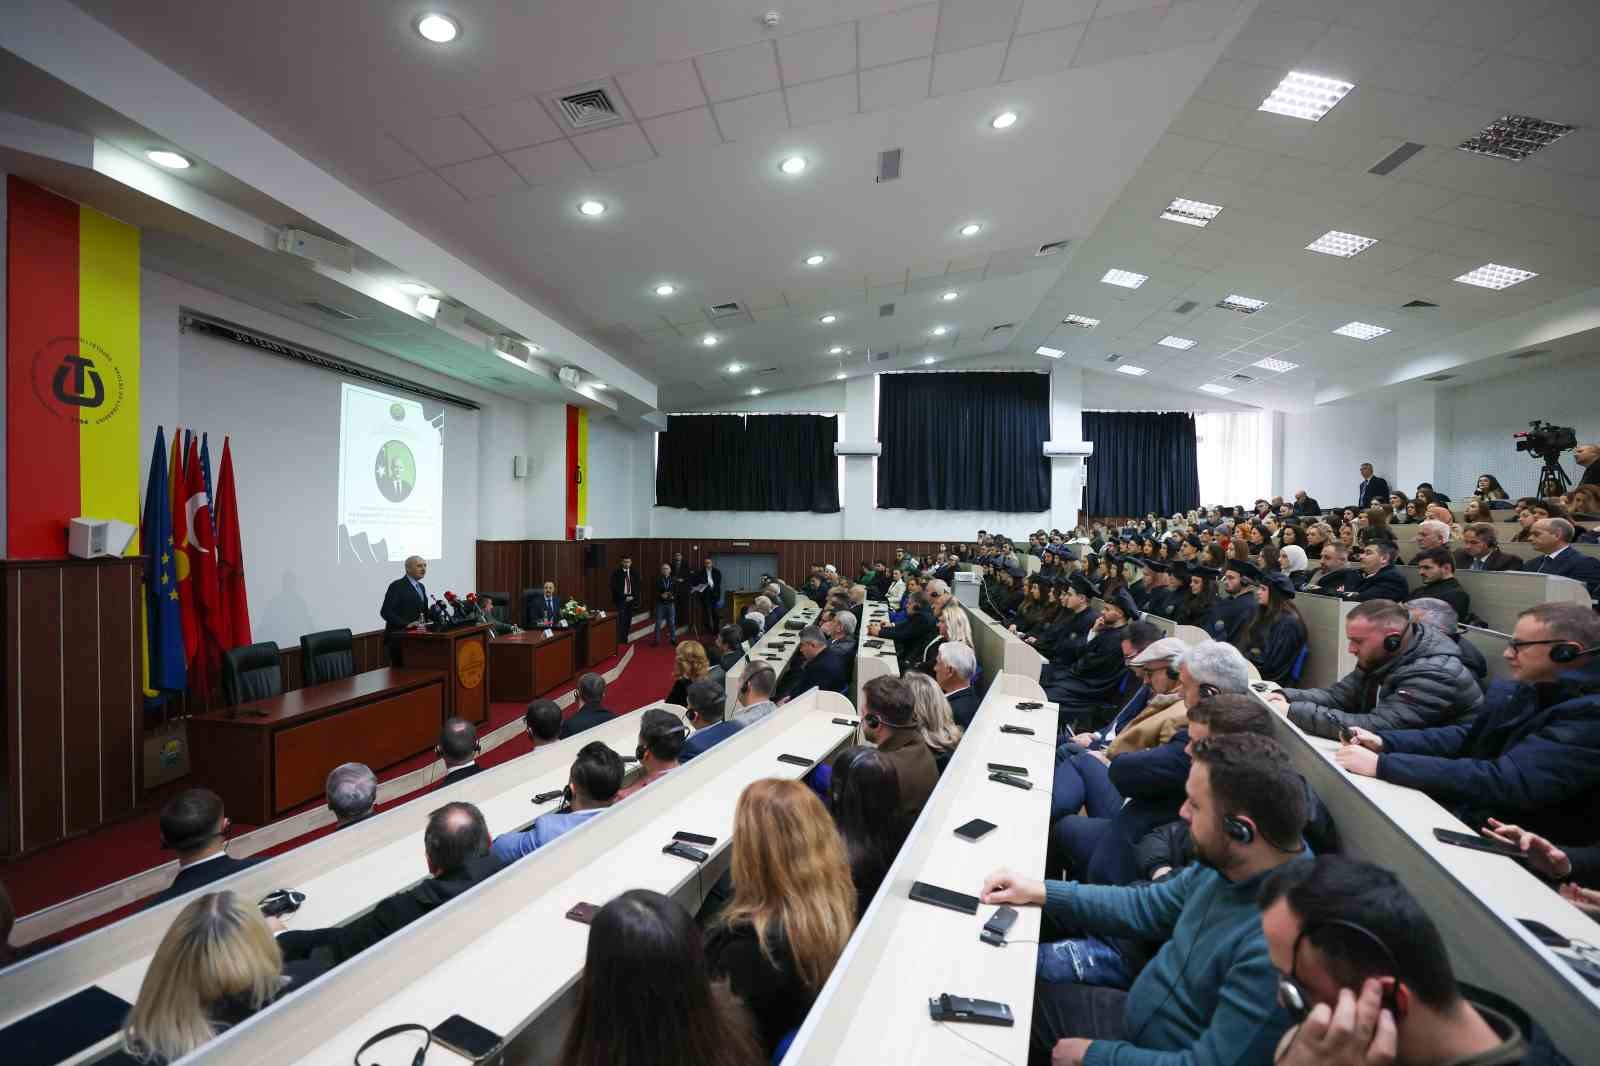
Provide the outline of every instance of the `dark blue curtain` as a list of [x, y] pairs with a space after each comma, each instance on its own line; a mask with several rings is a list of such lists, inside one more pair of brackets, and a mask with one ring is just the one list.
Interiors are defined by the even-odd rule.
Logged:
[[1049, 375], [1036, 373], [934, 373], [930, 374], [883, 374], [879, 379], [878, 435], [883, 447], [877, 466], [877, 504], [884, 508], [1032, 513], [1050, 509], [1050, 471], [1042, 447], [1049, 434]]
[[1193, 414], [1144, 412], [1086, 412], [1082, 415], [1084, 438], [1094, 443], [1094, 453], [1088, 461], [1085, 513], [1096, 516], [1132, 517], [1152, 513], [1165, 516], [1199, 506], [1196, 424]]
[[658, 434], [656, 505], [699, 511], [770, 511], [838, 513], [838, 461], [833, 451], [837, 438], [837, 418], [819, 415], [669, 415], [667, 431]]

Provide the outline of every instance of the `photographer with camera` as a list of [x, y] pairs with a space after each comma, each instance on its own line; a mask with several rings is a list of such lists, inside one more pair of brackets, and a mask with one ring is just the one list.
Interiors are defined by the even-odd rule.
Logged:
[[[1531, 429], [1514, 434], [1516, 451], [1530, 453], [1543, 461], [1538, 483], [1538, 497], [1548, 498], [1561, 496], [1569, 490], [1571, 482], [1559, 460], [1560, 452], [1577, 449], [1575, 457], [1580, 465], [1593, 469], [1598, 448], [1594, 445], [1585, 445], [1579, 449], [1575, 428], [1558, 426], [1536, 419], [1529, 423]], [[1600, 483], [1600, 474], [1594, 474], [1595, 479]], [[1591, 475], [1585, 473], [1585, 482]]]

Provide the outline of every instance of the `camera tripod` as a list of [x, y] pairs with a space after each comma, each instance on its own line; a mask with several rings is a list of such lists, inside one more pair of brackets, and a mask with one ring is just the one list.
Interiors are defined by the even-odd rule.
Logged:
[[1563, 496], [1570, 490], [1571, 481], [1560, 464], [1558, 455], [1542, 456], [1544, 462], [1539, 476], [1537, 494], [1539, 498], [1551, 498]]

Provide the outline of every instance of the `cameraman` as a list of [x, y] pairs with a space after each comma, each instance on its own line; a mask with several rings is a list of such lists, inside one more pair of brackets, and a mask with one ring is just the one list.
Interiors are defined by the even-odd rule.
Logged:
[[1591, 443], [1579, 444], [1574, 453], [1574, 458], [1578, 465], [1586, 468], [1578, 485], [1600, 485], [1600, 443]]

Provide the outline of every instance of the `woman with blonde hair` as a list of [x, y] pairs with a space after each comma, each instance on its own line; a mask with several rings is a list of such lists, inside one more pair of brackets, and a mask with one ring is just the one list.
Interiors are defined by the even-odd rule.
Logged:
[[842, 838], [815, 791], [799, 780], [766, 778], [749, 784], [739, 798], [735, 812], [732, 862], [733, 896], [708, 936], [706, 955], [712, 975], [724, 978], [755, 1019], [760, 1042], [770, 1058], [785, 1034], [800, 1025], [855, 929], [857, 893]]
[[165, 1063], [177, 1060], [322, 972], [323, 966], [303, 961], [286, 965], [271, 929], [256, 907], [243, 903], [231, 890], [199, 896], [181, 910], [161, 940], [151, 960], [122, 1034], [127, 1053], [145, 1063]]
[[966, 612], [956, 600], [952, 599], [946, 601], [938, 611], [937, 635], [923, 647], [914, 670], [931, 675], [941, 646], [948, 640], [972, 646], [972, 634]]
[[912, 670], [904, 678], [910, 687], [913, 695], [914, 718], [921, 738], [931, 751], [941, 773], [962, 738], [963, 730], [955, 721], [946, 696], [931, 675]]
[[687, 693], [689, 686], [697, 681], [706, 680], [710, 672], [710, 662], [702, 643], [694, 640], [684, 640], [677, 645], [675, 653], [674, 682], [664, 701], [679, 706], [687, 706]]

